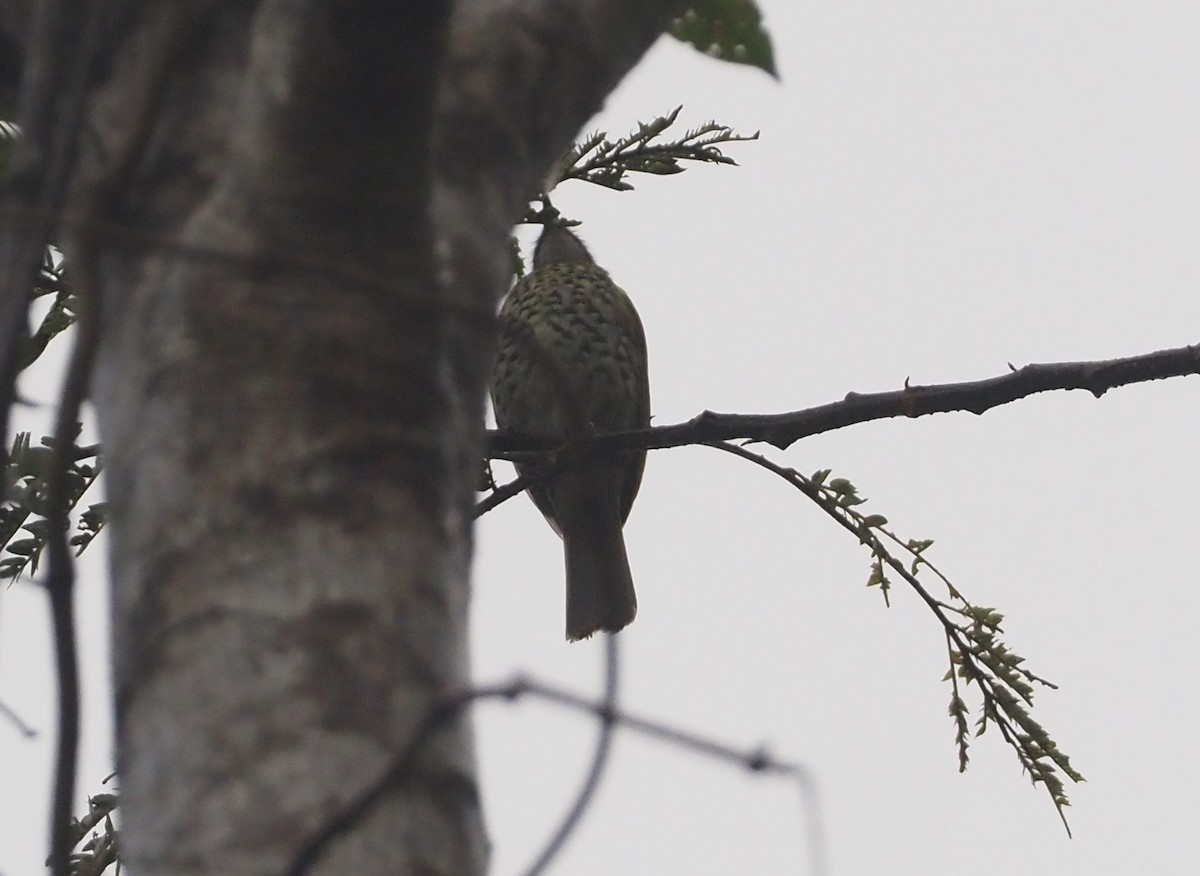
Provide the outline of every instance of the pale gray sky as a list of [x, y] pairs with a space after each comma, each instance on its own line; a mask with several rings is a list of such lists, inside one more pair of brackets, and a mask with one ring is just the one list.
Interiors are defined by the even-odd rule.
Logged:
[[[615, 135], [682, 102], [684, 124], [715, 118], [763, 139], [729, 149], [741, 168], [698, 168], [621, 195], [568, 184], [557, 195], [595, 254], [638, 304], [649, 337], [655, 422], [676, 423], [704, 410], [772, 412], [818, 405], [858, 392], [1000, 375], [1011, 364], [1128, 355], [1200, 341], [1200, 198], [1198, 6], [1182, 2], [763, 2], [783, 81], [717, 63], [664, 40], [612, 98], [598, 124]], [[971, 600], [1003, 609], [1010, 645], [1062, 689], [1040, 693], [1035, 711], [1090, 782], [1072, 788], [1071, 841], [1042, 790], [1031, 787], [994, 730], [974, 743], [969, 773], [957, 774], [943, 641], [934, 618], [899, 584], [890, 610], [866, 586], [868, 555], [781, 481], [719, 452], [695, 448], [654, 452], [626, 533], [641, 613], [624, 637], [626, 707], [748, 749], [764, 742], [779, 757], [803, 762], [819, 780], [831, 873], [1117, 874], [1194, 872], [1189, 839], [1198, 813], [1194, 620], [1200, 610], [1189, 496], [1198, 483], [1195, 379], [1118, 389], [1098, 401], [1083, 393], [1042, 395], [978, 417], [966, 414], [869, 424], [810, 439], [772, 458], [806, 472], [826, 466], [851, 479], [902, 535], [936, 539], [931, 556]], [[807, 873], [808, 855], [795, 788], [622, 733], [598, 800], [555, 873]], [[523, 497], [489, 514], [480, 525], [473, 612], [475, 677], [489, 682], [522, 670], [583, 691], [598, 691], [601, 644], [563, 642], [562, 556], [558, 540]], [[595, 728], [587, 720], [543, 705], [485, 705], [477, 722], [495, 874], [523, 867], [560, 816], [586, 767]], [[25, 816], [0, 820], [0, 874], [22, 876], [41, 867], [52, 721], [45, 612], [29, 585], [0, 593], [0, 696], [45, 732], [30, 744], [0, 723], [0, 766], [9, 800], [35, 799]], [[94, 790], [109, 767], [104, 690], [91, 678], [83, 788]], [[82, 582], [84, 629], [94, 666], [102, 639], [99, 576]]]

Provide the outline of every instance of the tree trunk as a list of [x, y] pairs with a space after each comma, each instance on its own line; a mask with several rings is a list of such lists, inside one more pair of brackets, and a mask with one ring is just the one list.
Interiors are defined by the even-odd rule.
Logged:
[[[473, 488], [482, 448], [483, 398], [494, 343], [494, 305], [505, 284], [510, 227], [574, 134], [665, 25], [678, 3], [625, 0], [450, 2], [130, 0], [105, 6], [63, 230], [72, 264], [95, 276], [81, 291], [100, 302], [102, 339], [92, 387], [105, 445], [111, 520], [115, 666], [123, 857], [134, 876], [282, 873], [299, 860], [298, 871], [333, 874], [482, 873], [487, 859], [468, 715], [441, 724], [416, 761], [326, 844], [304, 858], [303, 849], [394, 766], [433, 704], [469, 684], [466, 641]], [[77, 47], [40, 46], [62, 60]]]

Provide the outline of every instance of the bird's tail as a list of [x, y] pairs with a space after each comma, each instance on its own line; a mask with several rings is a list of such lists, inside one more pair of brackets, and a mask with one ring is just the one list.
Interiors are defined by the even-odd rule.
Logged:
[[566, 634], [569, 641], [585, 638], [601, 630], [615, 632], [627, 626], [635, 617], [637, 608], [636, 596], [623, 536], [619, 504], [608, 472], [565, 472], [558, 487], [571, 492], [569, 506], [582, 512], [561, 521], [566, 565]]

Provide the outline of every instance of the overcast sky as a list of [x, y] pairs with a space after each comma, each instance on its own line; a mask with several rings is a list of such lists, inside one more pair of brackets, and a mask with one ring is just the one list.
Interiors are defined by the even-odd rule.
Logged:
[[[612, 98], [596, 124], [616, 135], [681, 103], [683, 125], [714, 119], [763, 138], [729, 148], [740, 168], [701, 167], [618, 194], [569, 183], [555, 198], [640, 311], [648, 338], [655, 423], [678, 423], [701, 411], [776, 412], [823, 404], [857, 392], [996, 376], [1013, 364], [1126, 356], [1200, 341], [1200, 114], [1199, 6], [1186, 2], [762, 1], [783, 81], [713, 61], [664, 39]], [[971, 770], [959, 776], [948, 705], [945, 647], [937, 621], [901, 583], [888, 610], [866, 583], [870, 559], [861, 547], [779, 479], [703, 447], [653, 452], [626, 533], [641, 612], [624, 639], [624, 707], [748, 750], [764, 743], [777, 757], [803, 763], [816, 779], [832, 874], [1192, 873], [1199, 776], [1195, 631], [1200, 604], [1191, 495], [1198, 487], [1196, 379], [1179, 379], [1109, 392], [1044, 394], [980, 416], [954, 414], [853, 426], [768, 455], [785, 465], [848, 476], [901, 536], [936, 539], [930, 556], [970, 600], [1004, 610], [1008, 643], [1061, 690], [1038, 692], [1035, 713], [1090, 781], [1070, 789], [1073, 840], [994, 730], [973, 743]], [[616, 873], [811, 873], [796, 787], [622, 732], [594, 808], [553, 872], [600, 876]], [[526, 672], [587, 694], [600, 691], [601, 642], [564, 643], [561, 544], [523, 497], [487, 514], [479, 528], [473, 620], [474, 675], [483, 683]], [[596, 730], [591, 722], [548, 705], [483, 705], [476, 720], [495, 874], [513, 874], [534, 855], [581, 781]], [[36, 874], [44, 854], [44, 801], [53, 733], [46, 614], [35, 588], [22, 583], [0, 594], [0, 698], [43, 732], [31, 743], [0, 722], [0, 768], [8, 801], [31, 800], [31, 808], [0, 821], [0, 874]], [[111, 766], [105, 680], [90, 672], [82, 787], [95, 791]], [[85, 653], [93, 670], [103, 668], [103, 583], [96, 550], [81, 585]]]

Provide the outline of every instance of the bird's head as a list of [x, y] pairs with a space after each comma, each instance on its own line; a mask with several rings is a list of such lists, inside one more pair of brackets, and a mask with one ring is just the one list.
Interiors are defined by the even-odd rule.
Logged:
[[534, 270], [556, 263], [571, 263], [594, 264], [594, 260], [581, 240], [567, 227], [556, 225], [546, 225], [534, 250], [533, 264]]

